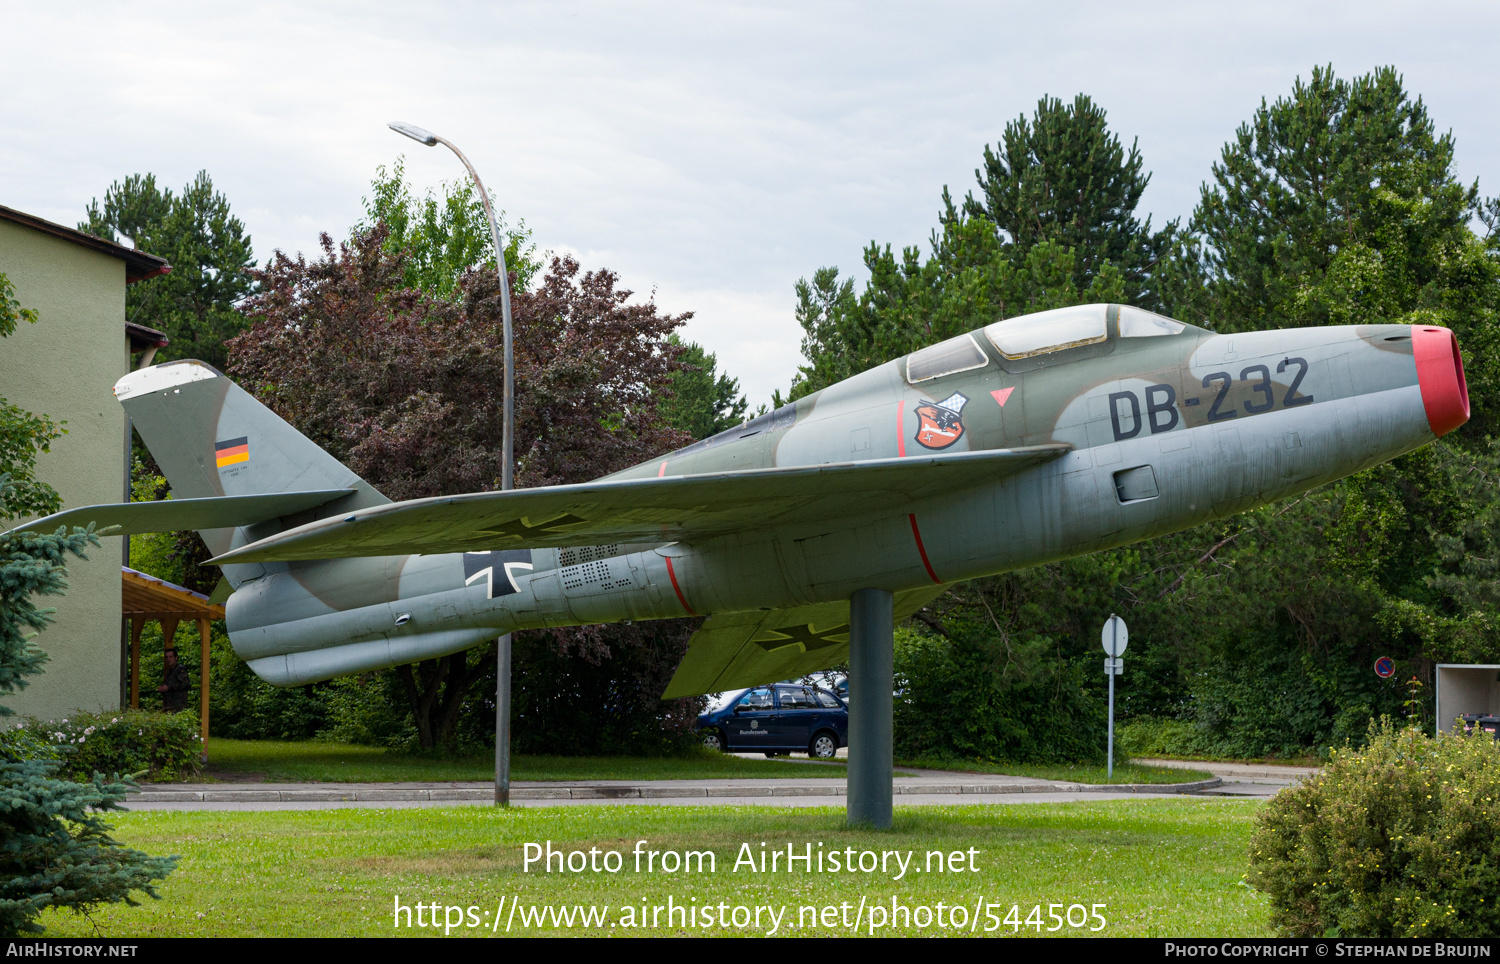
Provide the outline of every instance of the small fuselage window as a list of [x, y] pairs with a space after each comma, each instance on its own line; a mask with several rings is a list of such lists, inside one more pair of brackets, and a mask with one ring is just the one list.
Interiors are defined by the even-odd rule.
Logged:
[[965, 334], [917, 351], [909, 356], [907, 362], [907, 379], [911, 384], [942, 376], [970, 370], [982, 367], [988, 363], [988, 358], [970, 334]]
[[1158, 314], [1133, 307], [1121, 306], [1119, 310], [1118, 333], [1121, 338], [1135, 338], [1174, 335], [1184, 331], [1186, 326], [1182, 323]]
[[1104, 342], [1107, 337], [1108, 304], [1091, 304], [1047, 311], [1003, 320], [987, 327], [984, 332], [992, 344], [1006, 359], [1019, 359], [1064, 349]]

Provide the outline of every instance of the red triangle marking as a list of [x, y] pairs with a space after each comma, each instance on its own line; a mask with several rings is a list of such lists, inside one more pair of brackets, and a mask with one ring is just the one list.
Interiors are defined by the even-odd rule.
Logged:
[[1001, 407], [1004, 406], [1008, 398], [1014, 390], [1014, 387], [1007, 388], [993, 391], [990, 393]]

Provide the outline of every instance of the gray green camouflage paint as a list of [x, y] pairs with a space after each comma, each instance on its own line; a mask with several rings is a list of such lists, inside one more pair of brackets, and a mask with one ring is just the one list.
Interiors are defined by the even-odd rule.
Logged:
[[[226, 603], [231, 641], [256, 672], [276, 685], [293, 685], [457, 652], [519, 628], [709, 615], [664, 696], [679, 696], [772, 682], [841, 663], [848, 654], [848, 598], [860, 588], [892, 590], [899, 619], [955, 582], [1127, 544], [1285, 498], [1420, 447], [1468, 418], [1457, 343], [1446, 329], [1380, 325], [1218, 335], [1128, 308], [1098, 305], [1007, 320], [997, 342], [982, 330], [887, 363], [714, 437], [593, 484], [392, 504], [219, 373], [198, 362], [174, 362], [125, 377], [115, 391], [181, 499], [326, 491], [331, 502], [249, 525], [203, 532], [236, 590]], [[215, 465], [215, 444], [245, 439], [249, 457], [231, 466]], [[62, 519], [120, 519], [96, 507]]]

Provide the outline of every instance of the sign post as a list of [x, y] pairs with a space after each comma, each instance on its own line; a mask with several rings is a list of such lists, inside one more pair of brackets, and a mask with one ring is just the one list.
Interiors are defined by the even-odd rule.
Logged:
[[1127, 647], [1128, 635], [1127, 628], [1123, 620], [1112, 613], [1104, 625], [1102, 633], [1102, 644], [1106, 654], [1105, 671], [1109, 678], [1108, 689], [1108, 733], [1107, 756], [1107, 779], [1112, 779], [1114, 734], [1114, 701], [1115, 677], [1123, 673], [1123, 654]]

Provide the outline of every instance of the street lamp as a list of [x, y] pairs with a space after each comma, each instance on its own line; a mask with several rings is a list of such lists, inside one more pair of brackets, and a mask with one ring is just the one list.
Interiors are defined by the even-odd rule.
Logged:
[[[502, 303], [504, 369], [501, 490], [513, 489], [514, 408], [514, 372], [512, 338], [512, 318], [507, 267], [498, 225], [489, 196], [475, 170], [461, 150], [441, 136], [404, 122], [389, 122], [388, 128], [430, 147], [441, 143], [450, 149], [465, 166], [477, 189], [490, 225], [498, 269]], [[510, 790], [510, 726], [511, 636], [507, 633], [498, 640], [495, 766], [495, 804], [508, 807]]]

